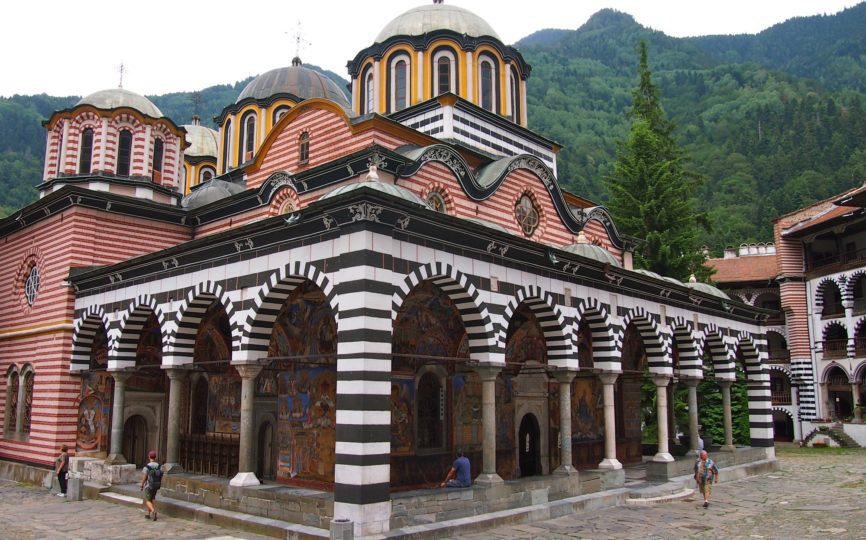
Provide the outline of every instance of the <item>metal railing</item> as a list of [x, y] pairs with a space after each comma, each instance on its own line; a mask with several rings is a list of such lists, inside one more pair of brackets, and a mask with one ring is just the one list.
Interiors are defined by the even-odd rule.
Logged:
[[790, 351], [786, 349], [773, 349], [768, 351], [768, 358], [770, 362], [790, 362]]
[[847, 339], [838, 339], [834, 340], [826, 340], [822, 342], [822, 347], [824, 358], [844, 358], [847, 354]]
[[789, 405], [792, 403], [790, 390], [785, 391], [772, 391], [771, 395], [772, 405]]

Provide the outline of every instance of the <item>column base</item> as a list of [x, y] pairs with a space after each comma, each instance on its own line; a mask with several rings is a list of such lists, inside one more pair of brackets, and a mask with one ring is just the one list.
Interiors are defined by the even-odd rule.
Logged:
[[178, 463], [166, 463], [161, 466], [165, 474], [174, 474], [181, 473], [185, 472], [182, 466]]
[[504, 480], [496, 473], [482, 473], [474, 479], [474, 483], [479, 485], [486, 486], [490, 486], [494, 485], [503, 484]]
[[571, 465], [562, 465], [553, 471], [553, 475], [564, 475], [562, 476], [578, 475], [579, 471]]
[[114, 453], [107, 456], [105, 460], [105, 464], [110, 465], [123, 465], [127, 464], [127, 461], [123, 455], [119, 453]]
[[619, 470], [623, 468], [622, 464], [615, 458], [605, 458], [598, 464], [598, 469], [613, 470]]
[[253, 472], [238, 472], [235, 477], [231, 479], [229, 485], [237, 487], [256, 486], [262, 484]]
[[673, 457], [670, 453], [666, 452], [658, 452], [652, 459], [653, 462], [668, 463], [675, 461]]
[[735, 446], [733, 445], [724, 445], [720, 447], [720, 451], [727, 452], [734, 452], [735, 450]]

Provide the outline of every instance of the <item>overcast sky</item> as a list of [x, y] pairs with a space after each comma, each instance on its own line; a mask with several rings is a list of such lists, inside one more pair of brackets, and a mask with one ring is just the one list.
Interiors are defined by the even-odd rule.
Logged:
[[[210, 1], [188, 0], [22, 0], [4, 3], [0, 34], [0, 96], [19, 94], [84, 95], [118, 85], [121, 62], [125, 67], [123, 87], [143, 95], [198, 90], [215, 84], [230, 83], [291, 63], [299, 21], [303, 41], [301, 59], [346, 76], [345, 63], [371, 42], [388, 21], [407, 10], [427, 2], [419, 0], [338, 0], [306, 2], [279, 0]], [[543, 0], [524, 2], [497, 0], [447, 0], [484, 18], [508, 45], [544, 27], [577, 29], [596, 11], [608, 7], [631, 14], [641, 24], [673, 36], [755, 33], [792, 17], [834, 13], [859, 3], [855, 0]]]

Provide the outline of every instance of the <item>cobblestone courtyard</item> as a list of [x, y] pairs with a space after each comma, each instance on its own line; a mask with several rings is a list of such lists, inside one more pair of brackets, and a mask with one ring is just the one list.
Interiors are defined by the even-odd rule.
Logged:
[[[782, 449], [778, 450], [780, 470], [770, 474], [716, 485], [709, 510], [704, 510], [698, 497], [653, 506], [613, 508], [529, 524], [494, 529], [483, 532], [452, 537], [479, 540], [513, 539], [704, 538], [755, 538], [778, 539], [801, 538], [866, 538], [866, 451]], [[47, 492], [44, 488], [0, 480], [0, 537], [18, 540], [43, 539], [193, 538], [200, 539], [233, 538], [255, 540], [267, 538], [181, 519], [164, 516], [155, 523], [145, 520], [140, 510], [94, 500], [68, 502]]]

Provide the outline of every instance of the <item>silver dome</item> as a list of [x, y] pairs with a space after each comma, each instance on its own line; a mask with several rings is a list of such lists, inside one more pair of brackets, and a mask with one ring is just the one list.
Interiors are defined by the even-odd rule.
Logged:
[[426, 4], [412, 9], [398, 16], [388, 23], [376, 37], [375, 42], [380, 43], [391, 37], [400, 35], [419, 36], [435, 30], [451, 30], [459, 34], [465, 34], [472, 37], [491, 36], [501, 41], [498, 35], [486, 21], [477, 15], [465, 9], [453, 5], [439, 4]]
[[195, 209], [232, 196], [245, 190], [243, 186], [224, 181], [217, 178], [213, 178], [195, 187], [191, 193], [183, 198], [181, 202], [181, 207], [189, 209]]
[[580, 256], [596, 260], [603, 263], [618, 267], [622, 266], [620, 262], [616, 259], [614, 255], [602, 247], [587, 243], [579, 242], [562, 247], [563, 250]]
[[122, 88], [115, 88], [99, 91], [91, 94], [81, 99], [76, 105], [91, 105], [100, 109], [113, 109], [121, 107], [130, 107], [148, 116], [155, 118], [159, 118], [164, 117], [162, 113], [150, 100], [143, 96]]
[[207, 127], [196, 124], [190, 125], [183, 125], [187, 132], [186, 140], [191, 145], [183, 152], [187, 156], [191, 156], [202, 157], [206, 156], [211, 157], [216, 157], [218, 152], [218, 133], [214, 130]]
[[714, 286], [705, 283], [699, 282], [685, 282], [684, 285], [695, 290], [702, 292], [706, 294], [727, 300], [730, 300], [730, 297], [725, 293], [719, 289]]
[[351, 107], [345, 94], [336, 83], [325, 75], [303, 66], [298, 60], [295, 65], [274, 69], [258, 76], [247, 85], [238, 97], [236, 103], [248, 98], [260, 100], [282, 93], [288, 93], [302, 99], [319, 98], [330, 99], [345, 108]]
[[340, 186], [322, 196], [322, 200], [338, 196], [362, 188], [368, 188], [382, 192], [408, 201], [422, 206], [429, 209], [429, 205], [415, 194], [406, 188], [392, 184], [387, 183], [373, 180], [375, 181], [362, 181]]

